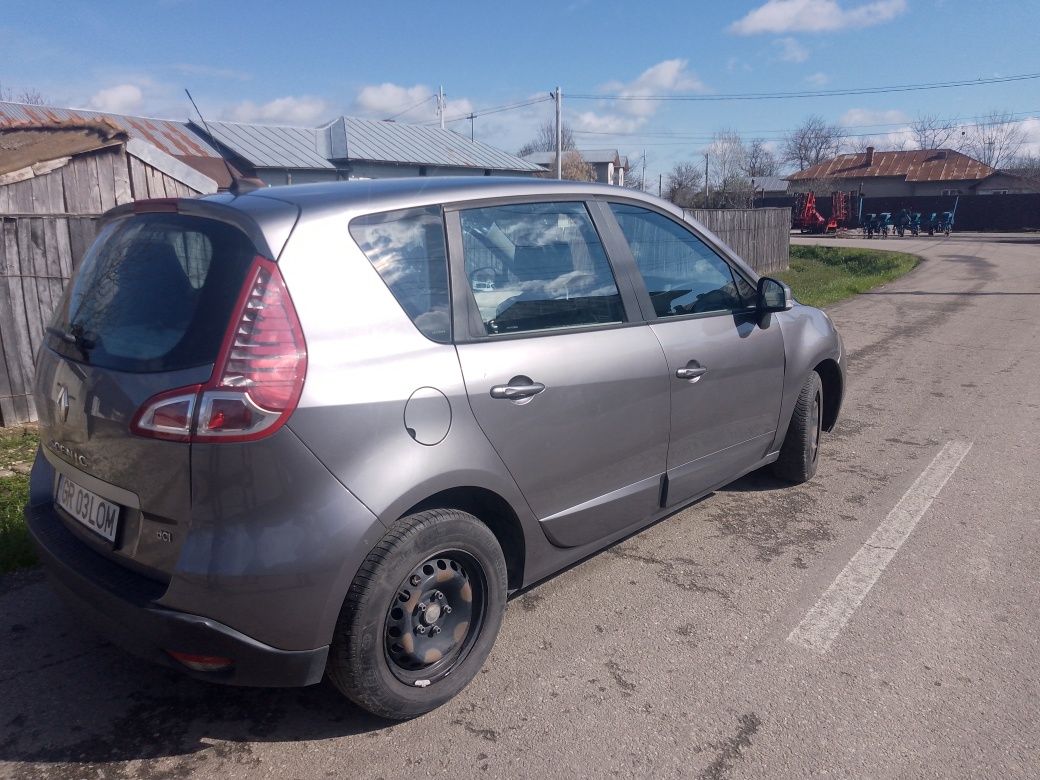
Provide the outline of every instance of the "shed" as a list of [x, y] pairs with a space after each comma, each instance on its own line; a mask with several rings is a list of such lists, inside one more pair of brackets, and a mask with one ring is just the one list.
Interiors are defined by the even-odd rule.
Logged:
[[35, 421], [36, 411], [32, 395], [33, 359], [41, 344], [44, 328], [72, 273], [95, 236], [98, 217], [111, 207], [145, 197], [186, 197], [217, 191], [217, 183], [191, 166], [106, 117], [35, 117], [0, 123], [0, 426]]

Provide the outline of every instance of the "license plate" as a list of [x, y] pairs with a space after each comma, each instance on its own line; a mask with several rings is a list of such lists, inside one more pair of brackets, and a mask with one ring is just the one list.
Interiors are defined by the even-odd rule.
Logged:
[[111, 542], [115, 541], [120, 506], [107, 501], [60, 474], [56, 495], [56, 503], [82, 524]]

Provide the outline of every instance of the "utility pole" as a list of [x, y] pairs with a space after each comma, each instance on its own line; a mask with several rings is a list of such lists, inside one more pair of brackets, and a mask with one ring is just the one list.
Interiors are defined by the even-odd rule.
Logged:
[[563, 154], [562, 145], [562, 93], [560, 87], [557, 86], [554, 93], [555, 101], [556, 125], [556, 155], [555, 159], [556, 177], [558, 180], [562, 180], [562, 158]]
[[708, 176], [709, 156], [707, 152], [704, 154], [705, 160], [705, 208], [709, 208], [709, 191]]
[[474, 124], [475, 114], [471, 113], [468, 118], [469, 118], [471, 125], [471, 142], [474, 141]]
[[658, 196], [660, 197], [662, 196], [663, 186], [663, 173], [659, 173], [659, 181]]
[[645, 179], [646, 173], [646, 152], [644, 148], [642, 155], [642, 172], [640, 180], [640, 187], [641, 191], [646, 191], [646, 183]]
[[445, 116], [444, 95], [443, 86], [439, 86], [437, 102], [437, 106], [440, 123], [440, 129], [445, 129]]

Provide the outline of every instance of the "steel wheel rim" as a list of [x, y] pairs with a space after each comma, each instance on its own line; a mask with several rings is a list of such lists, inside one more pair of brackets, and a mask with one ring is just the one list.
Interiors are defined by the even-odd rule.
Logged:
[[811, 418], [811, 422], [810, 435], [811, 439], [810, 462], [815, 462], [818, 456], [821, 427], [821, 411], [820, 394], [817, 392], [814, 396], [810, 414]]
[[404, 683], [413, 685], [433, 683], [447, 675], [467, 657], [481, 631], [487, 603], [487, 583], [482, 566], [471, 554], [458, 550], [446, 550], [431, 556], [415, 567], [400, 583], [387, 609], [383, 630], [383, 645], [384, 657], [391, 672]]

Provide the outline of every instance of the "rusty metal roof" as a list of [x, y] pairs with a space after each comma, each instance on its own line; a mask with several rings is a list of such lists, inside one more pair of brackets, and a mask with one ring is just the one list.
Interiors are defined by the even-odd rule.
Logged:
[[978, 160], [956, 151], [948, 149], [875, 152], [868, 166], [868, 152], [841, 155], [798, 172], [788, 177], [791, 181], [829, 179], [861, 179], [875, 177], [899, 177], [909, 182], [935, 182], [979, 180], [993, 174], [995, 169]]
[[219, 157], [217, 151], [188, 127], [187, 122], [131, 116], [89, 110], [30, 105], [18, 103], [0, 101], [0, 124], [11, 124], [25, 122], [36, 124], [59, 124], [77, 120], [95, 120], [106, 119], [132, 138], [140, 139], [173, 156], [210, 157]]

